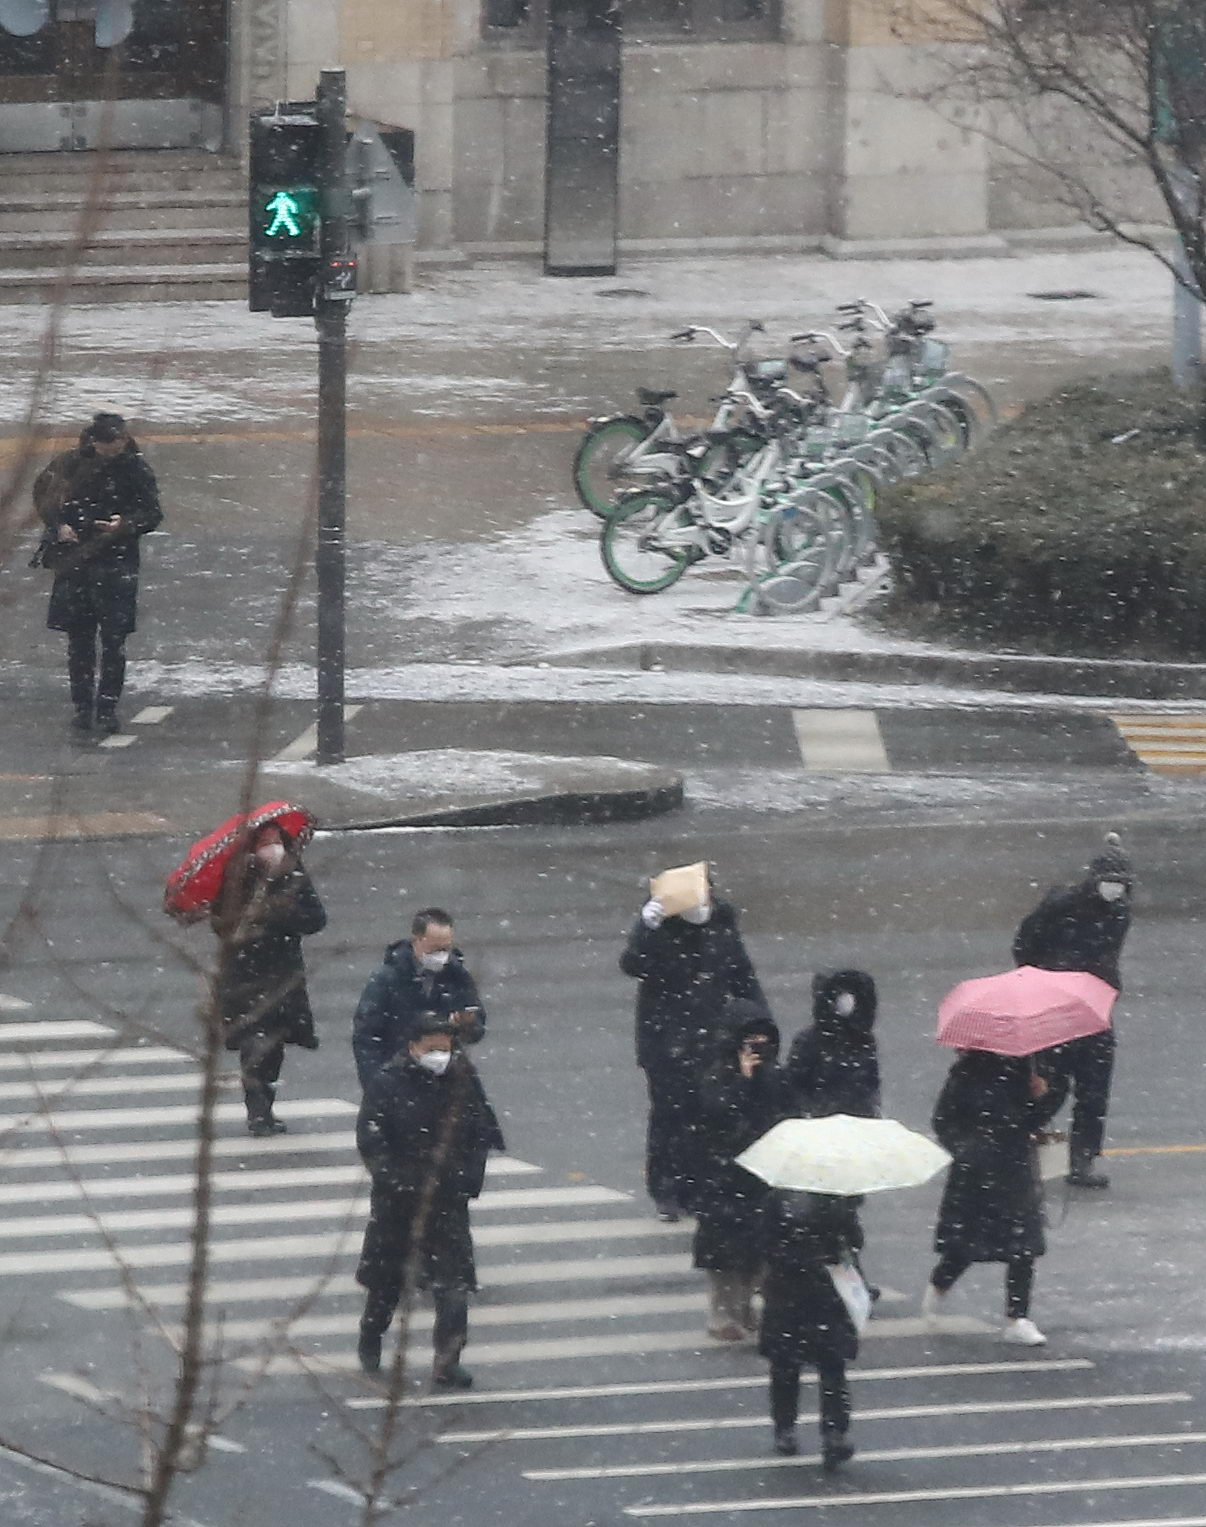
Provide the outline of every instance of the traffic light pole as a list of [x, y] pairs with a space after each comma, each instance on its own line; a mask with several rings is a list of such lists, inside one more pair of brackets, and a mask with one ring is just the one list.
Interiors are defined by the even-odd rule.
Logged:
[[318, 412], [317, 435], [318, 515], [316, 558], [317, 604], [317, 765], [328, 765], [344, 761], [346, 522], [346, 328], [348, 300], [330, 298], [327, 276], [331, 261], [346, 258], [348, 248], [350, 195], [346, 168], [346, 76], [342, 69], [322, 70], [317, 92], [322, 269], [315, 306], [318, 352]]

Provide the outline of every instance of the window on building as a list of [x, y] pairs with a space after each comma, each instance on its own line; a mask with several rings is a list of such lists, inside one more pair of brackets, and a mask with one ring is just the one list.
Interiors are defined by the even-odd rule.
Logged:
[[[655, 41], [663, 39], [721, 41], [740, 41], [778, 36], [779, 0], [621, 0], [624, 31], [627, 39]], [[493, 39], [510, 40], [529, 46], [538, 46], [543, 38], [551, 0], [482, 0], [483, 35]]]

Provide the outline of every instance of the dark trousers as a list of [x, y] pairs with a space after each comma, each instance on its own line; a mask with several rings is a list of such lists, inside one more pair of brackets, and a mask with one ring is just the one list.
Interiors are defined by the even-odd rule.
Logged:
[[680, 1062], [667, 1062], [645, 1069], [649, 1102], [646, 1160], [646, 1181], [648, 1194], [657, 1203], [667, 1202], [690, 1209], [695, 1195], [698, 1172], [697, 1161], [698, 1093], [694, 1067]]
[[[433, 1361], [437, 1371], [457, 1363], [468, 1338], [468, 1294], [465, 1289], [433, 1286], [431, 1290], [435, 1314], [433, 1333]], [[388, 1287], [376, 1286], [368, 1292], [360, 1328], [366, 1334], [380, 1336], [388, 1329], [400, 1301], [402, 1289], [400, 1281]]]
[[275, 1086], [280, 1074], [284, 1053], [284, 1041], [277, 1032], [253, 1029], [242, 1037], [239, 1048], [241, 1076], [248, 1121], [260, 1121], [271, 1118], [275, 1099]]
[[[839, 1357], [827, 1357], [817, 1363], [820, 1409], [820, 1427], [823, 1444], [838, 1440], [848, 1431], [851, 1415], [851, 1402], [844, 1361]], [[770, 1401], [772, 1422], [776, 1431], [792, 1429], [798, 1419], [801, 1365], [774, 1360], [770, 1367]]]
[[[1034, 1258], [1020, 1255], [1006, 1263], [1006, 1317], [1012, 1319], [1025, 1318], [1029, 1312], [1034, 1276]], [[941, 1293], [945, 1293], [971, 1267], [973, 1259], [949, 1252], [942, 1255], [931, 1274], [930, 1283]]]
[[[68, 674], [72, 704], [79, 713], [91, 715], [94, 703], [101, 714], [111, 713], [115, 710], [123, 690], [126, 667], [125, 647], [126, 633], [113, 631], [107, 623], [90, 614], [68, 630]], [[98, 636], [100, 645], [99, 662], [99, 685], [97, 681], [98, 653]]]
[[1102, 1151], [1116, 1049], [1116, 1037], [1112, 1028], [1101, 1033], [1086, 1036], [1055, 1048], [1044, 1058], [1043, 1073], [1048, 1079], [1052, 1094], [1062, 1102], [1070, 1090], [1074, 1093], [1070, 1130], [1070, 1156], [1073, 1169], [1086, 1169]]

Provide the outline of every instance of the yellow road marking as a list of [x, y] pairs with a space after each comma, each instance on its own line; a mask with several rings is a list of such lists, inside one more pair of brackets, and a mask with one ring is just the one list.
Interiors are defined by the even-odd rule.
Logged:
[[1119, 1147], [1106, 1149], [1102, 1154], [1113, 1157], [1148, 1155], [1206, 1153], [1206, 1143], [1158, 1146]]
[[1149, 714], [1143, 715], [1114, 714], [1111, 718], [1120, 736], [1141, 762], [1154, 772], [1172, 776], [1194, 776], [1206, 774], [1206, 719], [1199, 714]]
[[65, 840], [119, 836], [155, 835], [172, 829], [173, 824], [165, 818], [149, 812], [105, 812], [80, 814], [66, 812], [49, 814], [0, 817], [0, 840]]

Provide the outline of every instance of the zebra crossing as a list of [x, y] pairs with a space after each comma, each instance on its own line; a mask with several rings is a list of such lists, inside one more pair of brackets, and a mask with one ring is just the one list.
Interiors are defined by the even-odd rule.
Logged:
[[[1184, 1500], [1206, 1482], [1206, 1427], [1197, 1398], [1188, 1388], [1123, 1382], [1085, 1356], [1009, 1352], [994, 1343], [995, 1326], [969, 1314], [931, 1338], [903, 1295], [886, 1289], [852, 1374], [859, 1459], [837, 1484], [826, 1480], [809, 1445], [813, 1415], [800, 1418], [804, 1453], [793, 1459], [769, 1455], [764, 1366], [749, 1344], [717, 1345], [705, 1336], [702, 1279], [689, 1268], [690, 1225], [663, 1225], [628, 1193], [596, 1183], [555, 1181], [537, 1164], [506, 1156], [491, 1160], [486, 1190], [473, 1209], [482, 1291], [472, 1310], [468, 1361], [478, 1386], [455, 1396], [410, 1389], [403, 1406], [427, 1418], [432, 1447], [466, 1488], [506, 1475], [528, 1498], [530, 1523], [707, 1516], [733, 1522], [858, 1504], [871, 1522], [912, 1522], [920, 1506], [933, 1527], [1008, 1526], [1022, 1519], [1047, 1527], [1206, 1527], [1206, 1518], [1185, 1515]], [[35, 1021], [14, 1011], [0, 1026], [0, 1094], [12, 1107], [0, 1128], [0, 1296], [28, 1278], [86, 1318], [128, 1314], [171, 1340], [179, 1335], [187, 1296], [195, 1060], [167, 1046], [123, 1046], [104, 1025]], [[242, 1103], [223, 1103], [216, 1152], [209, 1318], [231, 1364], [300, 1402], [316, 1372], [351, 1414], [385, 1407], [381, 1385], [359, 1373], [354, 1352], [362, 1295], [352, 1276], [367, 1202], [347, 1098], [320, 1097], [279, 1103], [291, 1133], [259, 1142], [242, 1135]], [[40, 1374], [47, 1389], [84, 1399], [108, 1395], [101, 1378], [60, 1361]], [[431, 1314], [416, 1311], [414, 1371], [422, 1372]], [[297, 1478], [295, 1488], [332, 1495], [331, 1479]]]
[[1150, 712], [1146, 714], [1115, 715], [1111, 718], [1123, 740], [1140, 761], [1155, 773], [1176, 777], [1192, 777], [1206, 773], [1206, 717], [1195, 714]]

